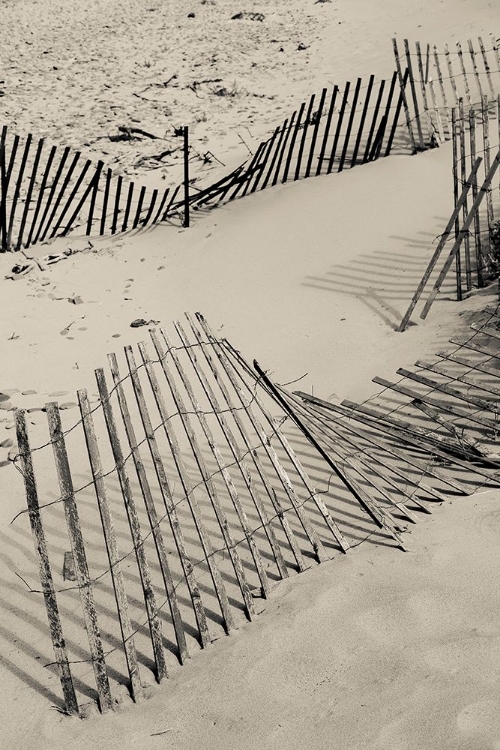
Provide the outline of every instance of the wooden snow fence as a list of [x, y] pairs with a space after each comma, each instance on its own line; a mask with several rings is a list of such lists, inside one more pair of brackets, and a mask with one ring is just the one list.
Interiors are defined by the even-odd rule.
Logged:
[[[50, 640], [42, 646], [60, 677], [66, 712], [78, 714], [89, 699], [106, 712], [126, 694], [136, 701], [192, 654], [253, 618], [279, 581], [333, 557], [364, 540], [404, 548], [401, 534], [420, 510], [429, 512], [426, 501], [442, 500], [442, 495], [423, 482], [425, 470], [408, 460], [399, 467], [401, 449], [364, 445], [355, 432], [342, 432], [313, 415], [304, 424], [303, 404], [258, 368], [253, 370], [229, 343], [218, 338], [200, 314], [175, 325], [175, 344], [164, 330], [150, 330], [151, 343], [125, 347], [123, 361], [113, 354], [108, 357], [109, 372], [96, 370], [96, 393], [77, 392], [81, 418], [74, 424], [54, 401], [45, 405], [48, 432], [38, 447], [31, 447], [26, 413], [18, 409], [16, 423], [19, 454], [15, 463], [24, 478], [29, 519], [37, 553], [41, 587], [28, 584], [30, 592], [44, 595], [54, 658], [50, 659]], [[413, 465], [413, 480], [405, 478], [408, 465]]]
[[[396, 145], [400, 146], [406, 137], [402, 128], [402, 93], [396, 71], [390, 80], [377, 81], [372, 74], [367, 82], [359, 78], [354, 82], [347, 82], [343, 87], [335, 86], [330, 91], [325, 87], [319, 95], [314, 94], [277, 127], [270, 138], [260, 143], [255, 152], [246, 162], [224, 178], [191, 196], [190, 202], [194, 209], [230, 200], [282, 183], [345, 170], [390, 154]], [[404, 88], [409, 74], [403, 72], [400, 85]]]
[[392, 39], [394, 55], [400, 83], [403, 79], [402, 69], [406, 69], [408, 76], [408, 85], [403, 88], [403, 106], [413, 152], [437, 146], [453, 137], [452, 111], [462, 100], [467, 108], [480, 105], [484, 97], [489, 101], [494, 101], [500, 93], [500, 50], [496, 37], [492, 35], [484, 41], [480, 36], [476, 40], [469, 39], [465, 45], [458, 41], [452, 47], [444, 43], [442, 50], [435, 45], [415, 43], [414, 48], [405, 38], [401, 49], [396, 39]]
[[[500, 218], [499, 182], [500, 150], [500, 96], [495, 104], [494, 121], [495, 128], [491, 128], [491, 110], [485, 97], [478, 112], [474, 107], [465, 114], [462, 107], [453, 110], [452, 119], [454, 128], [453, 155], [454, 209], [418, 286], [397, 330], [401, 332], [406, 330], [416, 307], [429, 283], [433, 285], [420, 314], [421, 320], [426, 318], [452, 267], [455, 269], [456, 299], [462, 300], [464, 287], [468, 292], [475, 286], [481, 288], [489, 280], [499, 275], [498, 250], [494, 250], [493, 233]], [[444, 263], [438, 264], [448, 243], [452, 248], [446, 253]]]
[[151, 190], [116, 175], [99, 160], [95, 165], [78, 151], [47, 145], [44, 139], [37, 140], [30, 134], [24, 138], [11, 133], [5, 125], [0, 134], [0, 248], [2, 252], [14, 251], [67, 234], [76, 228], [82, 228], [86, 235], [110, 235], [155, 224], [168, 216], [173, 210], [178, 188], [161, 192], [156, 189]]
[[[418, 361], [413, 369], [399, 368], [397, 381], [375, 376], [373, 380], [382, 389], [363, 404], [344, 400], [339, 406], [304, 393], [298, 394], [317, 416], [335, 422], [335, 429], [347, 429], [365, 433], [366, 440], [389, 442], [392, 450], [403, 451], [407, 461], [425, 469], [425, 481], [436, 491], [458, 494], [470, 494], [485, 486], [498, 487], [500, 483], [500, 453], [497, 448], [500, 430], [500, 308], [496, 305], [474, 314], [470, 333], [451, 339], [452, 348], [438, 353], [434, 361]], [[411, 471], [405, 475], [411, 488]]]

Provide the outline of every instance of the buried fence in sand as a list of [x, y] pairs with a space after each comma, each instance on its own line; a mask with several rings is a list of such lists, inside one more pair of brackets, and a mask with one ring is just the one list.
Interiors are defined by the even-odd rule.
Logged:
[[[55, 658], [64, 697], [64, 711], [73, 714], [85, 713], [89, 697], [105, 712], [124, 699], [124, 692], [136, 701], [193, 653], [252, 618], [280, 580], [343, 553], [365, 539], [405, 549], [401, 533], [448, 494], [471, 494], [480, 483], [495, 482], [500, 463], [486, 443], [495, 441], [498, 429], [496, 399], [500, 391], [490, 384], [495, 368], [478, 361], [488, 355], [487, 344], [475, 345], [475, 339], [498, 335], [496, 308], [459, 347], [479, 353], [477, 363], [453, 353], [443, 356], [445, 368], [434, 367], [434, 380], [404, 372], [418, 390], [383, 382], [384, 391], [368, 405], [337, 405], [276, 385], [255, 361], [253, 369], [227, 341], [216, 337], [202, 316], [187, 317], [190, 335], [176, 323], [178, 339], [174, 345], [165, 331], [151, 331], [153, 357], [145, 344], [138, 344], [139, 365], [132, 347], [125, 347], [126, 374], [120, 372], [116, 355], [108, 356], [113, 383], [110, 389], [103, 369], [96, 370], [99, 400], [91, 405], [85, 390], [78, 393], [82, 420], [64, 427], [57, 403], [46, 404], [48, 438], [44, 444], [30, 449], [25, 413], [15, 412], [19, 453], [15, 462], [25, 481], [29, 518], [39, 562], [41, 589], [28, 585], [31, 592], [43, 594]], [[402, 403], [393, 404], [393, 393], [404, 395]], [[484, 397], [471, 395], [477, 387]], [[93, 672], [95, 687], [88, 683]]]
[[24, 140], [3, 128], [0, 139], [0, 251], [19, 250], [83, 227], [87, 235], [113, 234], [156, 224], [174, 214], [182, 213], [184, 225], [189, 226], [189, 208], [198, 209], [219, 204], [280, 183], [341, 171], [388, 155], [396, 148], [412, 153], [439, 145], [453, 136], [451, 110], [463, 98], [469, 107], [500, 94], [500, 53], [494, 37], [489, 48], [478, 38], [476, 46], [468, 39], [468, 55], [458, 42], [452, 54], [446, 45], [442, 53], [427, 43], [425, 55], [418, 41], [412, 53], [408, 40], [404, 39], [404, 54], [399, 55], [397, 40], [392, 41], [397, 68], [390, 80], [377, 81], [372, 74], [366, 83], [361, 79], [314, 94], [277, 127], [271, 137], [261, 142], [252, 156], [227, 176], [199, 190], [189, 175], [190, 150], [187, 127], [176, 129], [174, 134], [184, 137], [183, 157], [184, 163], [183, 196], [178, 198], [180, 186], [160, 192], [124, 182], [121, 175], [116, 176], [100, 161], [95, 165], [67, 147], [60, 154], [54, 145], [48, 153], [43, 139], [36, 141], [29, 134]]

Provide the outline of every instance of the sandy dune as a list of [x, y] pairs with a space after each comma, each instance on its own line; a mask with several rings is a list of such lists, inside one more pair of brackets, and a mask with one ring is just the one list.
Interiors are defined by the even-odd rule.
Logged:
[[[492, 570], [498, 556], [498, 493], [489, 492], [447, 503], [413, 530], [407, 555], [367, 540], [344, 559], [332, 561], [281, 585], [257, 622], [193, 659], [140, 706], [127, 705], [112, 716], [70, 721], [51, 708], [60, 694], [56, 675], [44, 667], [46, 622], [42, 604], [14, 574], [20, 569], [37, 578], [29, 526], [8, 523], [25, 504], [21, 478], [8, 459], [13, 432], [12, 412], [2, 409], [0, 420], [3, 554], [0, 665], [2, 687], [0, 744], [6, 748], [177, 748], [326, 748], [417, 750], [440, 748], [500, 749], [498, 717], [498, 595]], [[55, 394], [76, 422], [75, 391], [94, 387], [93, 369], [104, 364], [106, 354], [145, 335], [129, 325], [136, 317], [168, 324], [187, 310], [199, 310], [250, 358], [255, 356], [281, 383], [305, 376], [299, 387], [325, 397], [367, 398], [377, 388], [370, 382], [443, 348], [452, 334], [461, 330], [460, 313], [480, 308], [497, 296], [493, 287], [457, 305], [446, 288], [427, 321], [399, 335], [395, 330], [451, 210], [450, 148], [412, 156], [394, 156], [346, 173], [275, 188], [197, 218], [189, 231], [169, 224], [146, 234], [96, 242], [75, 238], [32, 249], [36, 257], [73, 248], [79, 253], [13, 281], [5, 278], [18, 258], [0, 257], [1, 392], [10, 392], [9, 405], [30, 408], [31, 429], [42, 432], [45, 415], [36, 410]], [[370, 73], [386, 76], [392, 73], [391, 35], [440, 43], [496, 31], [500, 17], [494, 3], [481, 0], [402, 3], [283, 1], [269, 3], [120, 1], [4, 1], [0, 14], [4, 33], [1, 110], [3, 123], [74, 147], [153, 184], [175, 177], [176, 152], [151, 173], [151, 156], [178, 144], [169, 137], [174, 126], [189, 123], [201, 156], [209, 150], [227, 165], [248, 154], [240, 136], [251, 146], [314, 90]], [[113, 142], [119, 125], [134, 124], [160, 138]], [[239, 12], [265, 14], [265, 20], [230, 19]], [[218, 96], [217, 85], [236, 95]]]

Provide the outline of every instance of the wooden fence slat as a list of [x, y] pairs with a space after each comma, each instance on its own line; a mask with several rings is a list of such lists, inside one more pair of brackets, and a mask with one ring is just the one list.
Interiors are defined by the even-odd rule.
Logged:
[[[254, 465], [271, 502], [275, 501], [275, 494], [272, 489], [261, 461], [256, 450], [252, 448], [249, 436], [245, 426], [235, 406], [228, 390], [213, 359], [210, 355], [198, 329], [195, 325], [190, 315], [185, 313], [206, 361], [223, 395], [226, 404], [231, 413], [246, 448], [246, 453], [251, 459]], [[248, 473], [247, 486], [256, 506], [258, 514], [272, 550], [281, 579], [288, 577], [288, 572], [280, 546], [276, 537], [265, 507], [256, 486], [253, 482], [251, 477]], [[280, 520], [285, 517], [281, 513]]]
[[[194, 573], [194, 566], [188, 554], [172, 493], [160, 454], [135, 363], [132, 358], [131, 381], [152, 460], [154, 466], [171, 530], [188, 587], [200, 636], [200, 645], [204, 648], [210, 645], [211, 640], [201, 595]], [[170, 599], [170, 592], [175, 591], [169, 579], [169, 568], [164, 544], [151, 490], [140, 454], [138, 445], [124, 392], [115, 354], [109, 354], [108, 359], [128, 440], [145, 503], [159, 557], [165, 584], [170, 601], [174, 602], [173, 595]], [[187, 657], [187, 651], [179, 646], [182, 660]]]
[[355, 165], [362, 137], [367, 114], [370, 99], [375, 77], [374, 75], [370, 75], [369, 81], [365, 97], [365, 99], [360, 122], [354, 148], [350, 166], [352, 167]]
[[[457, 127], [457, 117], [458, 109], [452, 108], [452, 170], [453, 186], [454, 206], [456, 209], [459, 198], [459, 180], [458, 176], [459, 154], [459, 130]], [[456, 259], [456, 288], [457, 300], [462, 300], [462, 283], [461, 260], [461, 254], [457, 252]], [[454, 224], [455, 241], [458, 239], [460, 227], [459, 213], [457, 211]], [[474, 184], [475, 179], [477, 183], [477, 172], [473, 175], [472, 184]], [[474, 164], [471, 167], [473, 170]]]
[[284, 139], [287, 128], [288, 120], [285, 120], [283, 124], [280, 129], [280, 133], [271, 161], [270, 165], [263, 183], [262, 185], [262, 189], [265, 189], [269, 183], [272, 172], [275, 167], [278, 157], [281, 152], [282, 143]]
[[456, 42], [457, 52], [464, 82], [465, 93], [466, 93], [467, 104], [471, 107], [471, 101], [470, 90], [468, 82], [468, 79], [463, 58], [462, 48], [460, 42]]
[[367, 162], [368, 160], [375, 130], [378, 121], [378, 117], [386, 81], [381, 79], [376, 102], [366, 142], [362, 160], [363, 164]]
[[54, 401], [46, 405], [47, 418], [60, 488], [60, 492], [63, 503], [78, 587], [90, 649], [91, 660], [96, 682], [100, 710], [104, 713], [112, 708], [112, 699], [106, 667], [101, 637], [99, 630], [93, 594], [92, 583], [90, 578], [86, 554], [68, 459], [58, 406]]
[[472, 185], [473, 180], [483, 160], [479, 157], [476, 161], [472, 169], [468, 179], [456, 204], [453, 212], [443, 233], [424, 274], [419, 284], [408, 309], [398, 327], [397, 331], [401, 332], [405, 330], [415, 306], [419, 300], [433, 270], [447, 241], [456, 220], [460, 213], [462, 205], [465, 200]]
[[15, 414], [16, 432], [20, 465], [25, 487], [29, 517], [38, 562], [40, 578], [48, 620], [50, 633], [65, 703], [65, 709], [68, 714], [79, 714], [79, 708], [73, 683], [63, 631], [58, 608], [56, 594], [48, 555], [47, 544], [41, 516], [37, 489], [27, 429], [25, 410], [16, 409]]
[[[257, 165], [255, 178], [252, 186], [249, 193], [255, 192], [258, 188], [259, 183], [266, 165], [268, 161], [280, 129], [281, 128], [277, 127], [274, 132], [272, 136], [267, 143], [265, 148], [263, 152], [263, 156], [261, 160], [261, 163]], [[245, 186], [245, 190], [243, 191], [243, 195], [246, 195], [247, 186]], [[250, 186], [250, 180], [247, 185]]]
[[[430, 363], [419, 359], [415, 364], [415, 366], [436, 374], [441, 375], [447, 378], [451, 381], [480, 390], [486, 391], [489, 395], [494, 397], [496, 403], [500, 394], [500, 389], [490, 385], [486, 382], [478, 382], [467, 372], [474, 367], [466, 366], [468, 368], [458, 373], [452, 369], [447, 367], [440, 362], [436, 363]], [[499, 332], [494, 328], [492, 332], [495, 337], [498, 337]], [[482, 333], [485, 330], [480, 329]], [[497, 370], [496, 375], [499, 375]]]
[[[132, 626], [129, 613], [127, 598], [121, 565], [121, 557], [119, 553], [104, 479], [98, 444], [93, 422], [90, 404], [85, 390], [78, 390], [77, 395], [83, 422], [83, 428], [91, 469], [94, 487], [100, 515], [105, 544], [109, 562], [109, 569], [113, 586], [122, 637], [132, 688], [132, 696], [135, 700], [139, 698], [142, 692], [140, 682]], [[159, 683], [166, 674], [166, 668], [161, 633], [161, 624], [156, 613], [149, 610], [148, 615], [153, 651], [156, 667], [156, 678]]]
[[495, 97], [496, 92], [495, 91], [491, 75], [491, 70], [487, 56], [482, 38], [478, 36], [478, 42], [483, 62], [484, 67], [492, 97]]
[[312, 94], [309, 103], [307, 110], [306, 115], [304, 122], [302, 126], [302, 135], [300, 140], [299, 149], [297, 157], [294, 179], [295, 180], [299, 179], [302, 161], [305, 145], [308, 130], [312, 115], [315, 98], [315, 94]]
[[[397, 43], [397, 40], [393, 37], [392, 42], [397, 74], [400, 88], [400, 97], [401, 95], [405, 114], [405, 118], [412, 151], [414, 153], [418, 152], [412, 125], [412, 119], [408, 102], [406, 95], [406, 83], [403, 79], [403, 76]], [[408, 72], [408, 68], [406, 66], [406, 72]]]
[[[120, 410], [138, 479], [145, 505], [158, 557], [179, 651], [179, 659], [181, 664], [185, 663], [189, 656], [175, 588], [161, 531], [160, 525], [147, 475], [140, 454], [122, 384], [118, 372], [116, 359], [114, 355], [110, 355], [112, 359], [112, 372]], [[109, 393], [106, 386], [103, 371], [99, 369], [99, 376], [102, 380], [103, 384], [101, 399], [104, 409], [109, 400]]]
[[[460, 169], [460, 180], [463, 185], [467, 178], [466, 147], [465, 126], [465, 117], [462, 98], [460, 98], [458, 115], [459, 135]], [[472, 287], [470, 247], [470, 241], [468, 233], [464, 238], [463, 246], [464, 246], [465, 273], [466, 287], [469, 292]], [[466, 196], [462, 206], [462, 220], [465, 221], [468, 213], [468, 200]], [[457, 295], [457, 300], [462, 300], [461, 285], [457, 283], [457, 290], [460, 285], [459, 293]]]
[[8, 186], [7, 179], [7, 172], [5, 155], [6, 147], [6, 127], [4, 127], [2, 131], [2, 138], [0, 142], [0, 219], [1, 249], [2, 252], [8, 252], [7, 220], [7, 190]]
[[[16, 134], [14, 138], [7, 168], [7, 182], [10, 182], [14, 166], [18, 148], [20, 140], [20, 136]], [[5, 126], [5, 132], [7, 136], [7, 126]]]
[[114, 235], [117, 229], [118, 217], [120, 209], [120, 205], [121, 191], [123, 179], [122, 175], [118, 175], [117, 179], [115, 197], [111, 229], [111, 234]]
[[272, 182], [272, 186], [276, 185], [278, 181], [281, 168], [285, 152], [288, 142], [288, 140], [292, 131], [294, 122], [297, 115], [297, 111], [294, 111], [291, 117], [286, 130], [283, 141], [279, 149], [278, 158], [274, 175]]
[[455, 77], [454, 70], [453, 72], [452, 62], [447, 43], [444, 44], [445, 57], [447, 65], [449, 77], [450, 82], [454, 97], [454, 106], [458, 107], [459, 103], [459, 99]]
[[103, 199], [101, 213], [100, 230], [99, 232], [100, 236], [104, 236], [106, 225], [108, 204], [112, 179], [112, 170], [109, 168], [107, 168], [105, 182]]
[[157, 211], [154, 217], [151, 222], [151, 224], [156, 224], [163, 219], [163, 214], [164, 208], [168, 198], [170, 192], [170, 188], [167, 188], [164, 192]]
[[[482, 245], [480, 229], [480, 217], [479, 212], [475, 212], [474, 221], [475, 257], [476, 263], [476, 270], [478, 285], [479, 288], [484, 287], [483, 270], [483, 264]], [[470, 153], [470, 164], [473, 165], [476, 159], [476, 120], [474, 107], [469, 110], [469, 131]], [[475, 201], [478, 189], [477, 184], [477, 173], [472, 180], [472, 200]]]
[[127, 230], [128, 224], [131, 208], [133, 196], [134, 188], [135, 187], [134, 182], [130, 182], [128, 189], [125, 209], [121, 232], [125, 232]]
[[421, 92], [425, 115], [427, 122], [430, 140], [431, 145], [433, 143], [435, 136], [435, 129], [432, 120], [427, 95], [427, 90], [426, 88], [427, 80], [424, 76], [424, 71], [420, 43], [418, 40], [415, 44], [416, 48], [417, 64]]
[[320, 153], [316, 170], [316, 176], [318, 176], [321, 172], [326, 150], [333, 115], [335, 108], [336, 99], [338, 94], [338, 87], [335, 85], [332, 93], [328, 110], [327, 118], [323, 135]]
[[352, 101], [350, 105], [350, 113], [346, 133], [344, 137], [344, 142], [339, 163], [338, 172], [342, 171], [344, 166], [353, 125], [356, 114], [356, 109], [359, 97], [360, 87], [361, 89], [362, 79], [358, 78], [356, 84]]
[[[164, 400], [150, 359], [144, 347], [142, 346], [141, 355], [162, 422], [163, 426], [176, 467], [182, 487], [192, 515], [212, 579], [223, 617], [225, 629], [228, 634], [234, 630], [234, 622], [222, 577], [215, 558], [215, 552], [209, 535], [205, 527], [194, 491], [194, 487], [183, 460], [177, 438], [171, 424]], [[137, 372], [137, 368], [131, 347], [126, 347], [125, 352], [130, 372]], [[179, 407], [176, 402], [176, 408], [179, 413]]]
[[297, 118], [294, 129], [293, 128], [292, 136], [285, 163], [284, 173], [283, 174], [282, 183], [285, 183], [287, 181], [297, 137], [302, 124], [302, 118], [305, 108], [305, 103], [303, 102], [300, 106]]
[[493, 50], [495, 54], [496, 62], [497, 66], [497, 70], [500, 71], [500, 51], [496, 38], [494, 34], [491, 34], [490, 36]]
[[[152, 192], [151, 200], [148, 209], [146, 216], [143, 222], [143, 227], [147, 226], [151, 218], [156, 202], [158, 195], [158, 189], [155, 188]], [[189, 226], [189, 220], [188, 223], [183, 226]], [[187, 216], [185, 213], [185, 217]]]
[[[253, 428], [257, 434], [260, 442], [280, 479], [281, 480], [282, 473], [286, 475], [282, 482], [284, 490], [291, 482], [279, 463], [274, 449], [271, 450], [267, 436], [260, 422], [255, 416], [250, 403], [239, 384], [232, 367], [220, 343], [214, 336], [204, 317], [197, 312], [196, 316], [205, 333], [209, 339], [213, 350], [236, 392], [239, 399], [249, 418]], [[299, 571], [306, 570], [306, 565], [302, 553], [291, 528], [280, 504], [275, 507], [284, 529], [291, 549], [294, 555]], [[289, 496], [291, 509], [294, 509], [294, 504]], [[277, 499], [276, 493], [272, 493], [276, 503]]]
[[[166, 672], [157, 602], [152, 582], [138, 514], [129, 479], [126, 469], [124, 457], [103, 370], [98, 368], [95, 373], [101, 405], [112, 450], [128, 520], [141, 582], [152, 641], [154, 654], [160, 653], [160, 662], [165, 677]], [[137, 668], [133, 670], [136, 691], [140, 696], [142, 692], [137, 664], [134, 664]], [[132, 635], [132, 631], [124, 642], [128, 647], [128, 638]], [[135, 658], [135, 649], [133, 654]]]
[[52, 146], [47, 160], [38, 193], [38, 197], [33, 217], [31, 221], [30, 231], [25, 246], [28, 247], [32, 244], [32, 240], [36, 229], [36, 224], [41, 208], [46, 186], [54, 158], [57, 151], [56, 146]]
[[[254, 603], [235, 541], [231, 532], [228, 520], [209, 470], [206, 463], [189, 415], [182, 399], [180, 412], [183, 425], [197, 463], [225, 542], [244, 601], [247, 618], [251, 621], [255, 615]], [[240, 522], [243, 516], [241, 502], [222, 455], [195, 394], [166, 331], [161, 329], [168, 351], [194, 410], [206, 439], [210, 447], [231, 499], [238, 514]], [[166, 355], [156, 331], [151, 330], [150, 334], [170, 388], [171, 373], [166, 362]]]
[[95, 187], [98, 185], [103, 166], [103, 163], [99, 161], [93, 176], [92, 177], [78, 203], [66, 225], [62, 233], [62, 236], [66, 236], [73, 227], [75, 222], [77, 219], [79, 214], [88, 198], [91, 193], [94, 194]]
[[425, 144], [421, 125], [419, 109], [412, 64], [408, 40], [403, 40], [406, 59], [406, 65], [409, 72], [409, 77], [410, 87], [414, 109], [416, 123], [420, 149], [425, 150]]
[[[204, 392], [215, 415], [218, 423], [229, 446], [235, 462], [242, 476], [243, 480], [252, 500], [254, 492], [250, 475], [232, 432], [229, 427], [222, 413], [221, 408], [213, 390], [203, 370], [199, 364], [194, 349], [178, 321], [174, 325]], [[252, 532], [247, 515], [236, 493], [235, 508], [243, 528], [261, 584], [262, 597], [267, 598], [270, 592], [270, 586], [266, 571]]]
[[96, 169], [95, 179], [92, 180], [93, 186], [88, 214], [87, 221], [86, 235], [89, 236], [91, 234], [94, 214], [99, 188], [99, 184], [102, 171], [103, 171], [104, 165], [101, 161], [98, 161]]
[[468, 45], [469, 53], [471, 58], [473, 69], [474, 74], [478, 90], [479, 96], [479, 100], [482, 100], [483, 95], [483, 91], [479, 74], [476, 61], [475, 52], [472, 41], [472, 39], [468, 39]]
[[35, 184], [39, 164], [44, 144], [44, 139], [39, 139], [37, 146], [33, 166], [28, 186], [23, 213], [22, 216], [16, 244], [16, 251], [21, 248], [28, 215]]
[[444, 130], [440, 111], [437, 102], [436, 93], [432, 76], [430, 76], [428, 82], [432, 106], [435, 114], [437, 130], [437, 137], [440, 144], [444, 143], [446, 139]]
[[10, 213], [8, 231], [8, 238], [7, 243], [9, 247], [11, 247], [12, 241], [12, 235], [16, 211], [25, 170], [28, 157], [32, 142], [32, 135], [28, 134], [26, 138], [25, 144], [14, 191]]
[[[400, 89], [392, 123], [384, 155], [387, 156], [390, 154], [397, 127], [399, 123], [400, 112], [406, 97], [405, 91], [409, 75], [408, 69], [406, 69], [400, 85]], [[380, 144], [375, 153], [374, 157], [370, 157], [370, 162], [373, 158], [377, 158], [383, 144], [383, 138], [385, 131], [385, 127], [389, 120], [389, 116], [393, 97], [398, 76], [397, 72], [394, 72], [391, 82], [383, 120], [386, 124], [382, 129], [382, 133], [380, 137]], [[414, 148], [413, 153], [416, 153]]]
[[[50, 189], [49, 193], [39, 225], [39, 226], [33, 238], [33, 244], [37, 243], [40, 236], [43, 240], [42, 229], [45, 233], [45, 225], [49, 212], [54, 197], [66, 162], [71, 150], [69, 147], [65, 147]], [[50, 219], [47, 225], [50, 226]]]
[[434, 379], [429, 378], [419, 373], [414, 372], [405, 368], [399, 368], [396, 373], [403, 377], [425, 386], [431, 388], [433, 392], [443, 393], [453, 398], [463, 401], [476, 407], [481, 410], [490, 411], [495, 414], [499, 414], [500, 410], [496, 408], [494, 403], [490, 401], [470, 395], [468, 392], [458, 390], [446, 383], [442, 383]]
[[451, 135], [451, 129], [450, 124], [449, 111], [444, 82], [442, 74], [438, 50], [435, 44], [433, 48], [434, 61], [436, 70], [443, 103], [445, 110], [446, 121], [448, 133]]
[[[488, 96], [484, 95], [481, 101], [481, 106], [483, 125], [483, 138], [484, 162], [485, 172], [487, 173], [490, 167], [491, 161], [490, 141], [489, 130], [489, 107]], [[493, 197], [491, 192], [491, 188], [488, 188], [486, 195], [487, 216], [488, 224], [488, 230], [491, 231], [494, 223], [494, 216]]]
[[173, 191], [167, 206], [163, 213], [162, 218], [161, 216], [161, 221], [165, 221], [168, 217], [171, 207], [175, 205], [175, 199], [177, 195], [180, 190], [180, 185], [177, 185]]
[[146, 194], [146, 189], [144, 185], [142, 185], [139, 194], [139, 199], [137, 202], [137, 208], [135, 213], [134, 222], [132, 225], [132, 229], [136, 229], [136, 228], [139, 223], [140, 217], [141, 219], [142, 206], [144, 202], [144, 197]]
[[340, 136], [345, 110], [348, 104], [348, 99], [350, 88], [350, 82], [346, 82], [343, 94], [343, 98], [338, 117], [336, 129], [328, 163], [327, 174], [330, 174], [333, 168], [333, 165]]
[[92, 165], [91, 161], [87, 160], [79, 176], [78, 177], [74, 186], [70, 193], [69, 197], [50, 234], [50, 238], [53, 238], [57, 233], [67, 213], [70, 206], [77, 194], [89, 169]]
[[323, 87], [318, 108], [315, 114], [315, 118], [314, 127], [306, 169], [305, 175], [306, 179], [310, 176], [313, 159], [315, 155], [315, 151], [317, 139], [323, 113], [324, 105], [327, 93], [327, 89]]

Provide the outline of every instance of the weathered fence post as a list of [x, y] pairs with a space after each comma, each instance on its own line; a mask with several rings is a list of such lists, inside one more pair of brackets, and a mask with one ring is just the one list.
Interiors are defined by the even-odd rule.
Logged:
[[183, 141], [184, 174], [184, 227], [188, 228], [190, 226], [189, 203], [189, 134], [188, 127], [185, 125], [182, 129]]

